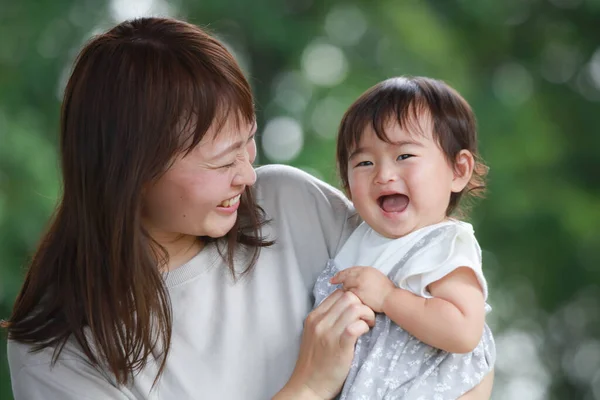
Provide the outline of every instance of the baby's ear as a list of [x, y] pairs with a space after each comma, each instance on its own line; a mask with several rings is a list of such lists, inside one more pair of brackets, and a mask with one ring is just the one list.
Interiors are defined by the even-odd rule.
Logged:
[[456, 157], [454, 169], [454, 177], [452, 183], [452, 192], [458, 193], [462, 191], [466, 187], [470, 180], [472, 176], [475, 161], [473, 156], [471, 152], [467, 150], [461, 150]]

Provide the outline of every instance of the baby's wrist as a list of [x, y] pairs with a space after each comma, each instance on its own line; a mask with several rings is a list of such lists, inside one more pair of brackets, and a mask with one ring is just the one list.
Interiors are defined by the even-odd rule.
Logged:
[[[386, 293], [385, 298], [383, 305], [383, 313], [389, 316], [391, 312], [392, 315], [397, 316], [399, 311], [406, 310], [409, 304], [414, 304], [411, 302], [412, 294], [410, 291], [401, 288], [394, 285], [390, 290]], [[398, 325], [398, 321], [393, 321], [396, 322]]]
[[319, 395], [313, 390], [309, 386], [302, 384], [294, 384], [290, 382], [279, 392], [274, 396], [272, 400], [325, 400], [325, 398]]
[[390, 304], [392, 300], [394, 292], [396, 288], [395, 287], [388, 289], [383, 295], [383, 300], [381, 304], [381, 308], [382, 308], [381, 312], [386, 313], [386, 310], [389, 310]]

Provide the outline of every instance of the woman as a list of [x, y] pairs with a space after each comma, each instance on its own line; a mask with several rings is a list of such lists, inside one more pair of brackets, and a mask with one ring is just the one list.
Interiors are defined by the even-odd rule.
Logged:
[[198, 28], [177, 20], [151, 18], [125, 22], [92, 40], [80, 53], [65, 91], [61, 122], [61, 152], [64, 193], [55, 215], [34, 256], [7, 327], [9, 335], [8, 354], [15, 399], [263, 399], [267, 398], [330, 399], [339, 391], [349, 369], [356, 340], [374, 321], [374, 313], [350, 293], [337, 292], [311, 313], [311, 289], [325, 261], [334, 255], [356, 223], [351, 206], [339, 191], [293, 168], [274, 165], [253, 170], [255, 118], [250, 88], [234, 59], [220, 43]]
[[282, 398], [327, 398], [337, 393], [349, 368], [354, 342], [373, 320], [373, 312], [347, 293], [310, 314], [300, 347], [303, 320], [311, 309], [310, 290], [325, 260], [332, 256], [351, 227], [349, 204], [332, 188], [294, 169], [282, 167], [260, 168], [254, 192], [255, 120], [251, 90], [234, 59], [221, 44], [193, 25], [167, 19], [144, 19], [123, 23], [91, 41], [80, 53], [65, 91], [61, 123], [61, 153], [64, 191], [62, 199], [33, 259], [7, 327], [9, 335], [8, 354], [15, 399], [264, 399], [276, 395]]

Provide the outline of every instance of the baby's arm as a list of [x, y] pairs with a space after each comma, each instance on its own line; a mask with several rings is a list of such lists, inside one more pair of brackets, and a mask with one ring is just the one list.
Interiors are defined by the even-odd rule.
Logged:
[[482, 336], [485, 316], [485, 301], [481, 287], [473, 271], [466, 267], [456, 269], [437, 281], [430, 284], [427, 288], [434, 298], [425, 298], [418, 296], [407, 290], [396, 287], [390, 279], [375, 268], [367, 267], [351, 267], [340, 272], [330, 280], [332, 284], [343, 284], [344, 290], [349, 290], [358, 296], [362, 302], [377, 312], [383, 312], [393, 321], [415, 337], [431, 346], [453, 353], [466, 353], [472, 351], [478, 344]]
[[423, 342], [440, 349], [454, 353], [466, 353], [472, 351], [478, 344], [482, 336], [485, 318], [485, 302], [483, 292], [474, 272], [470, 268], [462, 267], [453, 271], [439, 280], [430, 284], [427, 288], [434, 298], [423, 298], [403, 289], [395, 288], [386, 295], [382, 310], [390, 319], [417, 338]]

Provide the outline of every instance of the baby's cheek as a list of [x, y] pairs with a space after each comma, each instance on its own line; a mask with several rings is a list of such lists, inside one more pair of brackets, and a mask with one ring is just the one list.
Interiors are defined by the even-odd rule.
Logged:
[[358, 182], [353, 182], [351, 181], [349, 185], [350, 196], [352, 201], [356, 204], [357, 203], [363, 203], [367, 200], [368, 196], [368, 188]]

